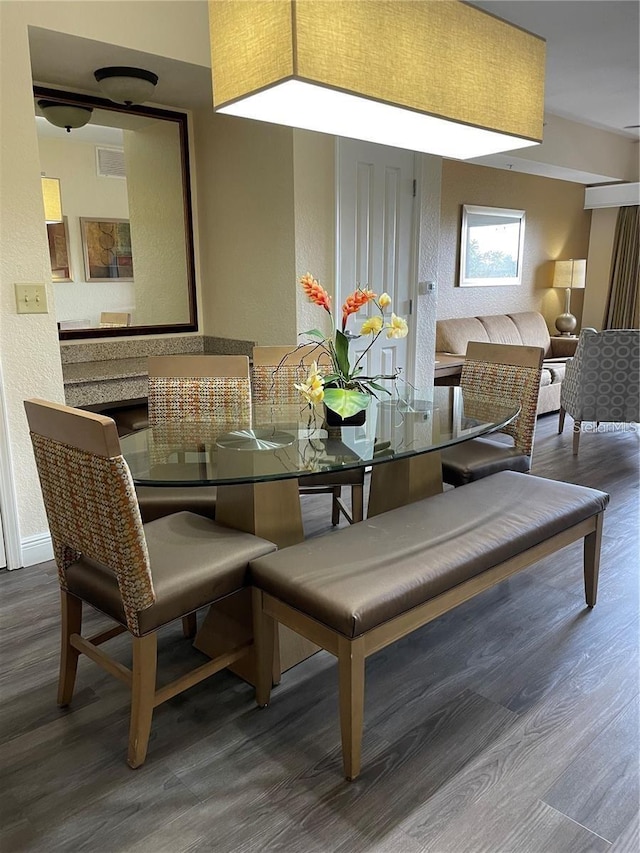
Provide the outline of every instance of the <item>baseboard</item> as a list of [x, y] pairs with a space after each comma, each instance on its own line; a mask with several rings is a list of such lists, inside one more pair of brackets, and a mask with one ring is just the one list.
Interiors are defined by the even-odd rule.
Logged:
[[49, 533], [44, 533], [24, 538], [21, 542], [22, 558], [22, 565], [26, 567], [54, 559], [51, 537]]

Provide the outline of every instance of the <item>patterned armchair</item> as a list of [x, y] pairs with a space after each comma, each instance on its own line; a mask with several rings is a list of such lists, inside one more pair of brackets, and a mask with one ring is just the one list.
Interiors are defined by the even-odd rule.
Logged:
[[574, 419], [573, 454], [577, 456], [582, 422], [608, 422], [631, 423], [640, 421], [640, 330], [632, 329], [598, 331], [586, 328], [582, 330], [574, 358], [567, 365], [565, 379], [562, 386], [558, 433], [562, 433], [566, 412]]

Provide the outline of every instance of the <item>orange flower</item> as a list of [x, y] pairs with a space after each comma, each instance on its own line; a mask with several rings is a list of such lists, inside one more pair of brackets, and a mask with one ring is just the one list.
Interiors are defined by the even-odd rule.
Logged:
[[352, 314], [356, 313], [366, 304], [370, 301], [376, 298], [376, 294], [372, 291], [368, 289], [358, 288], [355, 292], [348, 297], [342, 307], [342, 330], [345, 330], [348, 317]]
[[323, 308], [330, 313], [330, 297], [328, 293], [310, 273], [308, 273], [300, 278], [300, 283], [305, 293], [313, 303]]

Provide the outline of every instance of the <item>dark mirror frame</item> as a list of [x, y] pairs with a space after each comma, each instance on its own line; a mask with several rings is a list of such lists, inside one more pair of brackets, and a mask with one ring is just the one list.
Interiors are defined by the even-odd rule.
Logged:
[[188, 139], [187, 115], [181, 112], [145, 106], [126, 107], [105, 99], [37, 86], [33, 86], [34, 97], [95, 108], [175, 122], [178, 126], [180, 143], [186, 251], [187, 285], [189, 301], [189, 323], [146, 325], [108, 328], [58, 330], [59, 340], [82, 339], [93, 339], [137, 335], [193, 332], [198, 330], [195, 273], [195, 264]]

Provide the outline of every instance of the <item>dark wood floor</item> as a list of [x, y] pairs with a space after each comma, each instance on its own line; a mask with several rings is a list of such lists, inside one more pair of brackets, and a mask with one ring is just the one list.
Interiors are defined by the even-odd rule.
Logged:
[[[58, 646], [58, 589], [53, 563], [0, 575], [2, 639], [0, 669], [0, 766], [3, 784], [0, 850], [156, 853], [282, 851], [286, 853], [590, 853], [638, 853], [638, 735], [638, 434], [631, 431], [583, 435], [579, 457], [571, 457], [571, 430], [555, 435], [556, 416], [545, 416], [538, 421], [533, 473], [606, 489], [612, 496], [605, 523], [599, 604], [590, 612], [583, 603], [580, 544], [575, 544], [441, 618], [368, 660], [363, 775], [352, 785], [342, 779], [337, 714], [337, 674], [334, 659], [322, 652], [285, 675], [267, 710], [255, 709], [250, 687], [225, 671], [157, 709], [147, 763], [135, 772], [125, 766], [128, 706], [125, 686], [82, 658], [73, 709], [62, 713], [55, 705]], [[162, 635], [160, 664], [167, 679], [197, 655], [176, 626]], [[322, 531], [330, 511], [323, 498], [308, 498], [304, 505], [309, 533]], [[124, 662], [129, 658], [126, 637], [110, 643]], [[92, 614], [87, 621], [97, 627], [102, 618]]]

